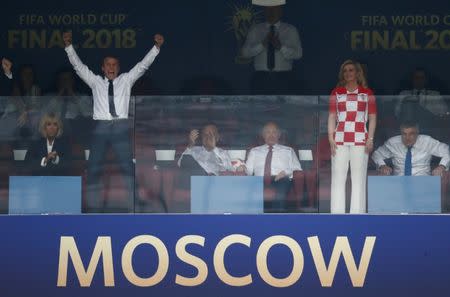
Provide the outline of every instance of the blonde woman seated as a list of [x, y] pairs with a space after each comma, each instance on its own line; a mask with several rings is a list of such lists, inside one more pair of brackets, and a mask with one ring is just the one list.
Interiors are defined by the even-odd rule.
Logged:
[[70, 149], [66, 140], [62, 138], [63, 130], [63, 125], [59, 117], [52, 113], [50, 114], [46, 114], [41, 118], [39, 126], [39, 131], [42, 136], [42, 138], [33, 143], [27, 152], [25, 159], [32, 171], [32, 175], [65, 175], [67, 172], [67, 168], [71, 158], [70, 155]]

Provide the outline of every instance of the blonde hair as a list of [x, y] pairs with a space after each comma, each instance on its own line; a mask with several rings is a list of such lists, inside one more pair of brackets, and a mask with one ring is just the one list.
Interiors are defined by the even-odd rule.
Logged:
[[61, 119], [56, 114], [52, 113], [48, 113], [43, 115], [40, 121], [39, 126], [39, 131], [41, 135], [45, 138], [48, 136], [46, 132], [46, 125], [49, 123], [56, 123], [58, 127], [58, 132], [56, 136], [57, 138], [61, 136], [63, 133], [63, 125]]
[[349, 59], [349, 60], [344, 61], [340, 67], [340, 69], [338, 77], [338, 82], [336, 86], [341, 87], [345, 86], [346, 83], [344, 77], [344, 67], [348, 65], [352, 65], [355, 67], [357, 80], [358, 85], [363, 86], [361, 87], [367, 88], [368, 86], [364, 71], [360, 63]]

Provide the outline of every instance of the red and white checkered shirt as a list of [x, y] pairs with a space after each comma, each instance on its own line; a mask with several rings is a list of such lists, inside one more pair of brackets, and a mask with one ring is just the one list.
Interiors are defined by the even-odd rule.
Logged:
[[336, 87], [332, 92], [330, 97], [329, 108], [329, 113], [336, 113], [336, 118], [337, 124], [334, 137], [337, 145], [365, 145], [368, 136], [366, 124], [368, 119], [368, 114], [377, 114], [375, 98], [371, 89], [359, 86], [355, 91], [350, 92], [344, 87]]

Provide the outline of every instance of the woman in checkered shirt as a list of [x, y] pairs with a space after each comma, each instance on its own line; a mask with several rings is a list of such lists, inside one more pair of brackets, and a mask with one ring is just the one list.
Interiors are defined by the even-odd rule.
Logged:
[[346, 206], [345, 189], [348, 169], [350, 163], [352, 186], [350, 213], [366, 213], [366, 183], [368, 156], [373, 151], [373, 141], [376, 125], [376, 103], [372, 90], [368, 88], [366, 79], [360, 64], [351, 60], [347, 60], [340, 67], [338, 84], [331, 94], [329, 103], [328, 134], [332, 157], [331, 207], [331, 213], [345, 213]]

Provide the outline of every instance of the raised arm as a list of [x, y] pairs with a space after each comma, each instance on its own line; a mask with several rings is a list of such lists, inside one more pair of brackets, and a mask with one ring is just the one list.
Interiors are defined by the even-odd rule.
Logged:
[[90, 88], [94, 88], [94, 83], [96, 76], [80, 59], [77, 54], [72, 44], [72, 32], [63, 32], [63, 38], [67, 55], [70, 62], [77, 74]]
[[154, 43], [155, 45], [153, 47], [147, 54], [143, 59], [143, 60], [136, 64], [128, 73], [124, 74], [130, 82], [132, 84], [134, 84], [136, 80], [137, 80], [146, 72], [153, 62], [158, 54], [159, 54], [160, 49], [164, 42], [164, 38], [161, 34], [156, 34], [154, 37]]

